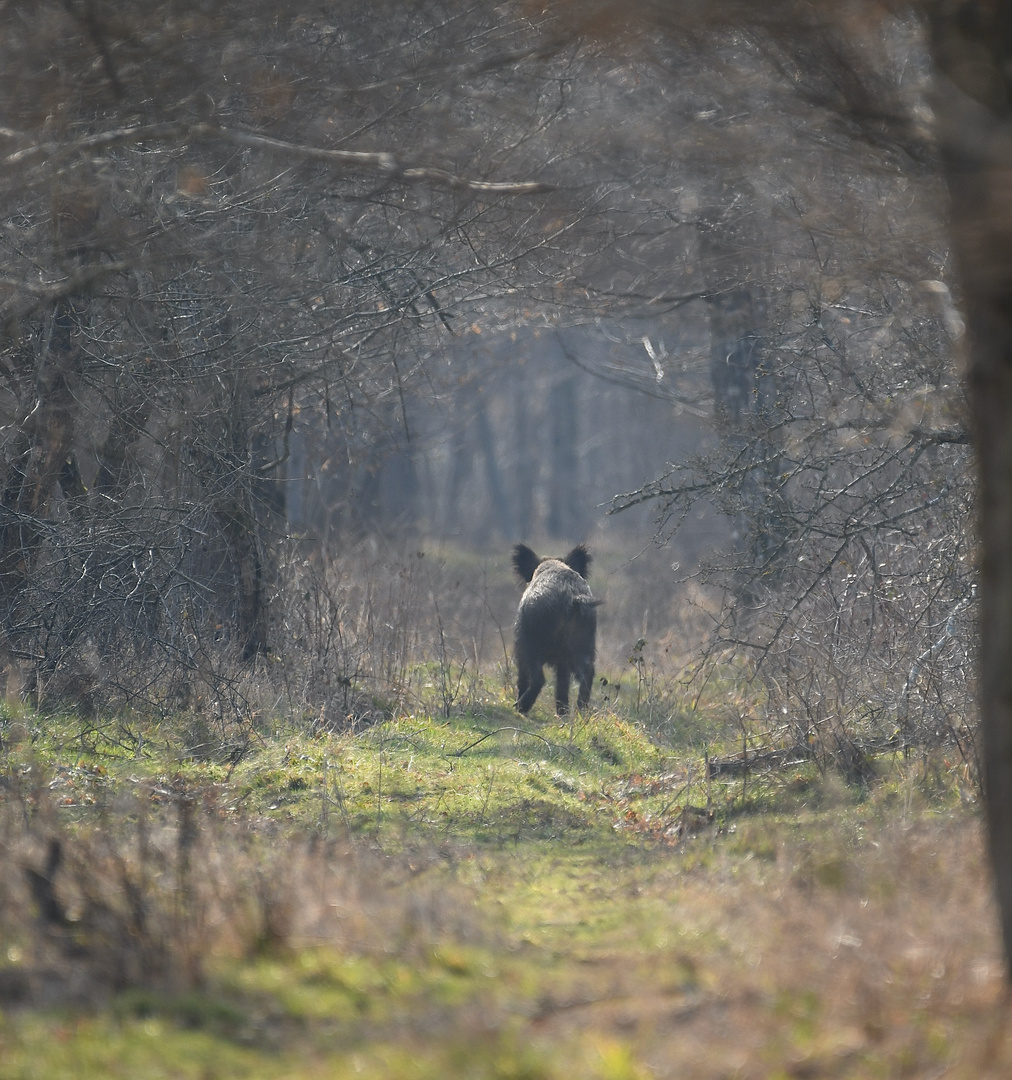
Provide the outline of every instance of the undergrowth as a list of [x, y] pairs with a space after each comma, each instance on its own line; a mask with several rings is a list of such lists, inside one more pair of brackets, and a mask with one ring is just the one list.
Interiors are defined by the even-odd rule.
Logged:
[[266, 720], [243, 752], [192, 753], [189, 720], [83, 719], [8, 712], [3, 720], [0, 788], [0, 1078], [56, 1076], [678, 1077], [864, 1076], [1001, 1075], [1006, 1051], [979, 1022], [1002, 1023], [1000, 954], [988, 897], [972, 776], [945, 752], [880, 754], [859, 783], [804, 759], [765, 767], [754, 743], [741, 769], [735, 723], [709, 725], [673, 689], [663, 707], [656, 687], [645, 715], [609, 705], [559, 721], [542, 708], [521, 719], [493, 688], [482, 688], [474, 707], [442, 709], [439, 686], [431, 705], [353, 731]]

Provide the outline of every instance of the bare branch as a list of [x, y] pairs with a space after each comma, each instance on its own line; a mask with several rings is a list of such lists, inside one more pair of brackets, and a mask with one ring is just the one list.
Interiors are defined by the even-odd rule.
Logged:
[[101, 132], [67, 142], [50, 141], [21, 148], [0, 160], [0, 167], [10, 167], [38, 161], [48, 163], [118, 146], [161, 142], [180, 143], [213, 140], [283, 155], [305, 161], [317, 161], [350, 168], [379, 172], [393, 180], [408, 183], [428, 183], [451, 189], [501, 195], [526, 195], [546, 193], [557, 189], [555, 185], [540, 181], [485, 181], [458, 175], [442, 168], [408, 164], [409, 158], [389, 152], [350, 151], [317, 147], [206, 123], [186, 124], [163, 123], [127, 127]]

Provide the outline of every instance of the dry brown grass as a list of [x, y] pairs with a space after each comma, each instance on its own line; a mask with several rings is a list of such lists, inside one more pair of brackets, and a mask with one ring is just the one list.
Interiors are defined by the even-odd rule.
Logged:
[[191, 787], [179, 778], [175, 783], [141, 782], [134, 797], [121, 796], [86, 824], [68, 825], [43, 786], [24, 786], [0, 800], [0, 987], [0, 1004], [94, 1006], [119, 991], [138, 988], [176, 994], [203, 987], [221, 962], [323, 945], [358, 955], [382, 955], [394, 945], [406, 957], [446, 939], [465, 943], [483, 936], [473, 907], [439, 871], [448, 853], [429, 849], [393, 859], [360, 841], [279, 832], [272, 822], [229, 819], [218, 804], [219, 793], [213, 786]]
[[603, 953], [586, 957], [588, 971], [535, 1018], [534, 1029], [545, 1037], [562, 1038], [579, 1030], [605, 1032], [632, 1043], [654, 1077], [760, 1080], [770, 1077], [1006, 1077], [1012, 1074], [1012, 1037], [1006, 1037], [1010, 1013], [980, 831], [976, 820], [947, 818], [871, 829], [856, 850], [834, 850], [823, 835], [816, 845], [794, 840], [760, 843], [761, 855], [724, 852], [713, 869], [689, 872], [663, 866], [635, 886], [658, 902], [672, 924], [668, 944], [630, 964], [628, 956]]

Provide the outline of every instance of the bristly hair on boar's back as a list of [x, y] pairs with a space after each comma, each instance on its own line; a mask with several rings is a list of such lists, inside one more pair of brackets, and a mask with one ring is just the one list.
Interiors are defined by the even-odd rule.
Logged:
[[513, 547], [512, 562], [519, 577], [528, 584], [520, 600], [515, 627], [514, 653], [518, 676], [516, 708], [524, 715], [530, 710], [545, 683], [544, 666], [554, 667], [556, 677], [555, 710], [560, 717], [569, 710], [569, 680], [575, 676], [578, 684], [578, 708], [582, 710], [588, 706], [594, 675], [596, 627], [596, 608], [601, 602], [593, 597], [587, 579], [591, 556], [585, 544], [579, 544], [562, 558], [540, 558], [529, 546], [518, 544]]

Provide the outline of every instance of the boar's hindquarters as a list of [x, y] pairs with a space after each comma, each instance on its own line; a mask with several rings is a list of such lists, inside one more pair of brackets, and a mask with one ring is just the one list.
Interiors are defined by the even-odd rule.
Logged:
[[556, 711], [560, 716], [569, 711], [569, 680], [574, 676], [578, 683], [578, 708], [585, 709], [589, 702], [594, 673], [597, 602], [591, 595], [582, 579], [574, 573], [562, 589], [557, 586], [562, 583], [536, 580], [526, 592], [519, 609], [516, 626], [515, 655], [518, 672], [517, 708], [522, 713], [528, 712], [546, 682], [543, 669], [546, 664], [556, 670]]

